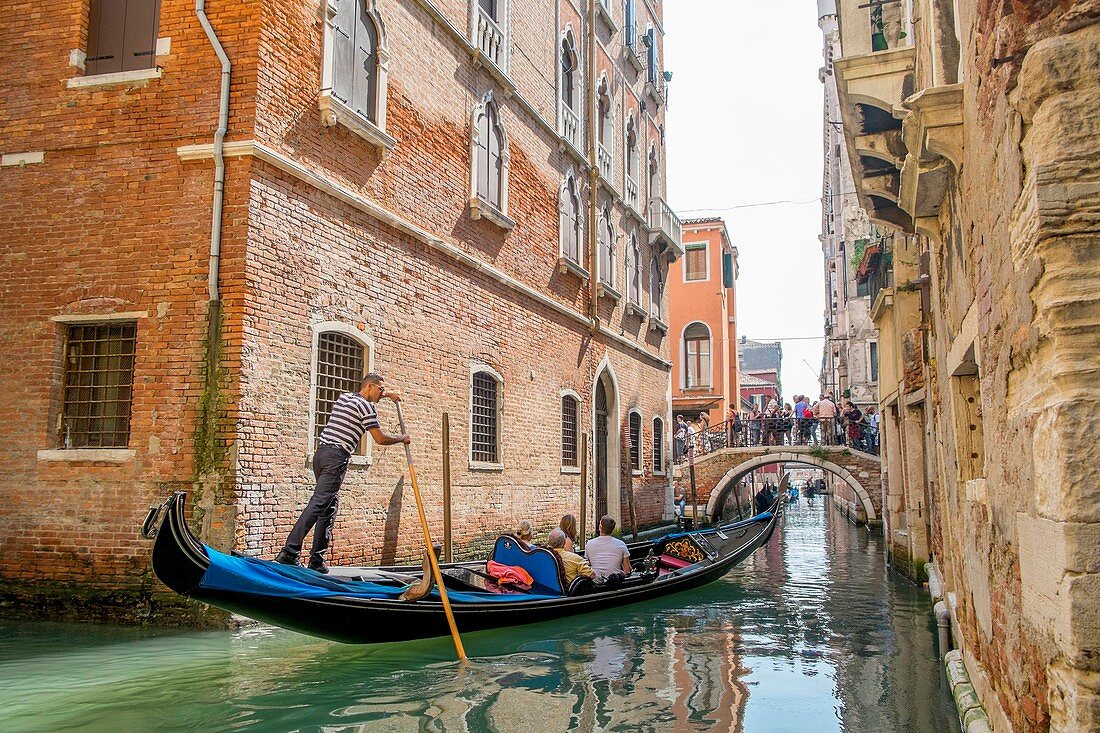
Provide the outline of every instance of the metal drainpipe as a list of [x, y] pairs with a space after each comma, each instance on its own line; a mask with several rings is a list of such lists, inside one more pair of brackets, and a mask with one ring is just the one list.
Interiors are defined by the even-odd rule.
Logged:
[[951, 623], [950, 612], [945, 602], [941, 600], [935, 604], [934, 609], [937, 625], [939, 652], [941, 660], [951, 649], [950, 643], [951, 639]]
[[589, 159], [590, 210], [589, 215], [589, 261], [590, 331], [594, 335], [599, 332], [600, 325], [598, 313], [598, 234], [597, 230], [598, 220], [597, 216], [599, 176], [596, 146], [596, 134], [598, 130], [598, 111], [596, 61], [596, 13], [595, 4], [597, 0], [589, 0], [587, 41], [589, 77]]
[[196, 0], [196, 15], [221, 63], [221, 81], [218, 126], [214, 137], [213, 156], [215, 164], [215, 174], [208, 281], [209, 301], [215, 302], [220, 300], [219, 279], [221, 241], [221, 227], [224, 204], [225, 170], [223, 150], [229, 111], [231, 63], [205, 12], [205, 0]]

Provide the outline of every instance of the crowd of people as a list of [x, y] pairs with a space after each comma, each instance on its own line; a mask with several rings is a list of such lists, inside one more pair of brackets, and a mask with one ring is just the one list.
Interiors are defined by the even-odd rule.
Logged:
[[677, 415], [674, 436], [674, 461], [681, 462], [691, 454], [698, 456], [721, 448], [781, 445], [845, 445], [865, 452], [877, 454], [879, 449], [879, 416], [874, 405], [862, 410], [848, 398], [842, 398], [838, 404], [828, 391], [812, 402], [807, 395], [793, 395], [793, 402], [782, 403], [773, 397], [763, 409], [755, 408], [747, 412], [739, 412], [731, 406], [723, 423], [712, 426], [708, 413], [703, 412], [697, 421], [688, 420], [684, 415]]

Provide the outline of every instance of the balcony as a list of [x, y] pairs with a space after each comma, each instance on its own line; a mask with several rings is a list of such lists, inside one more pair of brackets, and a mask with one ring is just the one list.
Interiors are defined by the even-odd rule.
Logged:
[[614, 190], [613, 161], [613, 157], [610, 151], [601, 143], [597, 143], [597, 159], [599, 175], [603, 181], [610, 189]]
[[961, 163], [963, 148], [962, 84], [952, 84], [926, 89], [906, 100], [904, 104], [909, 111], [903, 123], [903, 138], [907, 152], [901, 171], [898, 205], [912, 217], [916, 228], [938, 232], [937, 216], [947, 191]]
[[682, 226], [679, 218], [662, 198], [654, 197], [648, 201], [648, 222], [650, 243], [657, 247], [659, 251], [665, 251], [670, 262], [674, 261], [683, 255], [682, 236]]
[[639, 185], [629, 174], [625, 176], [624, 194], [624, 198], [628, 206], [634, 211], [639, 211]]
[[474, 40], [480, 56], [490, 61], [497, 71], [503, 74], [507, 74], [507, 45], [505, 32], [487, 12], [479, 6]]
[[574, 150], [580, 152], [582, 147], [580, 128], [580, 119], [576, 112], [562, 104], [561, 133], [563, 139], [572, 146]]
[[636, 72], [640, 72], [645, 69], [646, 61], [644, 57], [644, 52], [640, 47], [638, 39], [637, 23], [625, 26], [625, 36], [623, 54], [624, 58], [633, 66]]

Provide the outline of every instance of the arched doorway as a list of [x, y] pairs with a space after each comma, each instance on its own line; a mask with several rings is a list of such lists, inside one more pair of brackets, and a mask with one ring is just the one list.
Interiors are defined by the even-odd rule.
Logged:
[[608, 405], [606, 389], [602, 380], [597, 383], [595, 399], [595, 490], [594, 505], [595, 515], [597, 519], [607, 514], [607, 485], [609, 472], [607, 463], [608, 455]]

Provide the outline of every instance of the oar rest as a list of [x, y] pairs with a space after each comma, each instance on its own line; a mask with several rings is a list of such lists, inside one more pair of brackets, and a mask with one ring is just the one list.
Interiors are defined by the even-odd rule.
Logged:
[[564, 566], [558, 554], [546, 548], [527, 546], [512, 535], [503, 535], [498, 538], [488, 559], [501, 564], [521, 567], [529, 573], [533, 580], [531, 593], [547, 595], [565, 595], [566, 584]]

